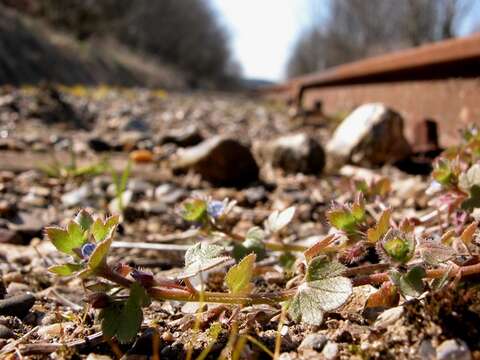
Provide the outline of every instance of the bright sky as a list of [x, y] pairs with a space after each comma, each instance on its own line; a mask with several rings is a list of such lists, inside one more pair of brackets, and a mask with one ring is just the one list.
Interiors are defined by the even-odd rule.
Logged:
[[241, 65], [245, 78], [257, 78], [276, 81], [280, 80], [284, 77], [284, 73], [290, 50], [302, 27], [308, 21], [306, 0], [211, 0], [213, 6], [217, 11], [223, 23], [230, 31], [234, 55]]
[[[217, 12], [223, 25], [228, 29], [232, 40], [231, 44], [235, 59], [240, 63], [245, 77], [277, 81], [284, 79], [286, 67], [290, 52], [300, 32], [304, 26], [310, 23], [313, 11], [320, 15], [327, 0], [318, 0], [317, 7], [312, 9], [311, 0], [210, 0], [212, 5]], [[473, 19], [479, 19], [480, 9], [480, 0], [464, 0], [474, 4], [460, 29], [460, 34], [463, 35], [471, 31]]]

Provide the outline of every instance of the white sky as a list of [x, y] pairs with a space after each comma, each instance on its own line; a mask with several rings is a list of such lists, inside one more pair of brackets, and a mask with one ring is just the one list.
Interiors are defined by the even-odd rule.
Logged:
[[229, 30], [235, 59], [240, 63], [245, 77], [250, 78], [257, 78], [276, 81], [280, 80], [284, 77], [284, 73], [290, 50], [302, 27], [308, 19], [306, 0], [211, 0], [213, 7], [217, 10], [222, 22]]
[[[311, 0], [210, 0], [213, 7], [217, 12], [221, 22], [229, 30], [234, 58], [240, 63], [245, 77], [277, 81], [283, 80], [289, 55], [293, 45], [303, 27], [311, 22], [312, 16], [311, 12], [315, 11], [318, 17], [321, 13], [328, 0], [317, 0], [313, 9]], [[470, 32], [473, 20], [479, 18], [480, 10], [480, 0], [464, 0], [473, 4], [468, 15], [460, 29], [460, 35]]]

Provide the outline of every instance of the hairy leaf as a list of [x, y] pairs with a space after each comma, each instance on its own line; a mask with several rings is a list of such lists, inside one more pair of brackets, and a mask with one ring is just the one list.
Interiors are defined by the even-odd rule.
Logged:
[[473, 222], [462, 232], [460, 239], [467, 245], [471, 244], [472, 241], [476, 230], [477, 230], [478, 226], [478, 224], [479, 223]]
[[387, 232], [389, 230], [390, 226], [391, 209], [387, 209], [385, 210], [384, 210], [379, 219], [376, 225], [372, 228], [368, 229], [367, 234], [367, 238], [369, 243], [375, 243], [379, 241]]
[[245, 257], [236, 265], [230, 268], [226, 275], [225, 280], [226, 284], [229, 289], [231, 293], [236, 294], [243, 293], [247, 293], [251, 290], [251, 286], [250, 282], [253, 275], [253, 271], [256, 258], [256, 254], [250, 254]]
[[111, 216], [104, 222], [100, 219], [99, 218], [95, 220], [95, 221], [92, 225], [92, 233], [94, 238], [97, 242], [101, 242], [111, 234], [119, 223], [119, 217], [117, 216]]
[[185, 255], [185, 268], [178, 277], [180, 279], [194, 276], [202, 272], [221, 265], [231, 258], [227, 256], [221, 256], [224, 250], [221, 246], [202, 243], [198, 243], [188, 249]]
[[389, 275], [392, 281], [399, 289], [402, 295], [406, 296], [417, 297], [423, 293], [424, 289], [424, 285], [423, 280], [426, 276], [426, 272], [424, 268], [420, 266], [415, 266], [409, 270], [406, 274], [402, 274], [395, 270], [390, 271]]
[[454, 249], [452, 247], [444, 245], [443, 244], [431, 241], [424, 241], [418, 245], [418, 250], [422, 258], [427, 264], [434, 265], [445, 262], [453, 257], [455, 253]]
[[85, 231], [89, 230], [94, 221], [90, 213], [85, 210], [81, 210], [77, 215], [75, 219], [75, 223], [76, 221], [82, 228]]
[[280, 212], [275, 211], [269, 216], [265, 223], [265, 228], [272, 233], [280, 231], [282, 229], [290, 223], [295, 213], [295, 207], [290, 207]]
[[357, 220], [348, 209], [339, 208], [341, 209], [333, 209], [327, 212], [327, 217], [329, 221], [332, 226], [349, 234], [354, 233], [356, 229], [357, 225]]
[[476, 185], [475, 185], [470, 188], [469, 193], [469, 198], [466, 199], [461, 205], [462, 209], [467, 210], [472, 210], [476, 208], [480, 208], [480, 186]]
[[55, 265], [48, 268], [48, 271], [60, 276], [69, 276], [82, 269], [84, 267], [80, 264], [68, 263], [61, 265]]
[[311, 260], [307, 267], [306, 280], [308, 282], [339, 276], [346, 270], [345, 266], [337, 261], [331, 261], [328, 257], [324, 256], [318, 256]]
[[266, 235], [265, 231], [259, 227], [251, 227], [245, 236], [245, 241], [241, 244], [236, 243], [234, 246], [233, 256], [238, 262], [242, 259], [247, 255], [251, 253], [255, 253], [257, 255], [257, 259], [261, 260], [266, 257], [266, 253], [265, 246], [263, 242]]
[[130, 289], [130, 294], [127, 302], [113, 303], [106, 308], [102, 309], [100, 316], [102, 320], [102, 331], [106, 337], [111, 337], [116, 336], [121, 343], [128, 343], [134, 338], [140, 329], [143, 319], [143, 314], [142, 307], [149, 305], [149, 299], [144, 289], [137, 283], [133, 283]]
[[365, 309], [372, 308], [388, 308], [393, 307], [398, 305], [399, 301], [399, 296], [398, 291], [396, 286], [389, 281], [383, 283], [379, 290], [378, 290], [369, 296], [365, 305]]
[[68, 223], [66, 230], [58, 227], [48, 227], [45, 229], [47, 236], [52, 243], [59, 251], [69, 255], [75, 255], [74, 249], [80, 248], [86, 240], [86, 232], [82, 229], [80, 225], [73, 221]]
[[100, 266], [103, 263], [105, 263], [109, 250], [113, 241], [113, 232], [108, 238], [104, 240], [99, 243], [98, 244], [93, 252], [90, 256], [88, 262], [88, 267], [93, 270]]
[[348, 299], [352, 293], [352, 285], [349, 279], [345, 277], [337, 276], [338, 277], [327, 278], [302, 284], [298, 289], [297, 293], [291, 301], [288, 310], [291, 317], [298, 322], [304, 322], [313, 325], [318, 325], [322, 323], [324, 313], [335, 309], [343, 305]]
[[199, 199], [194, 199], [183, 204], [182, 215], [183, 219], [190, 222], [198, 222], [203, 221], [207, 213], [207, 205], [206, 201]]

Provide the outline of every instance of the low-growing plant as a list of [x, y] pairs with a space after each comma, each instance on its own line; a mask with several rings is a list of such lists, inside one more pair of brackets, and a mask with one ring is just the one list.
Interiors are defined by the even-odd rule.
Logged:
[[[54, 246], [69, 258], [65, 263], [51, 267], [50, 271], [60, 276], [77, 276], [85, 280], [90, 304], [98, 310], [104, 336], [115, 337], [121, 342], [131, 341], [137, 335], [143, 320], [143, 309], [153, 301], [175, 301], [225, 304], [235, 313], [241, 307], [258, 304], [265, 304], [276, 307], [281, 304], [291, 320], [320, 326], [326, 314], [344, 305], [352, 294], [354, 287], [368, 284], [380, 287], [367, 301], [366, 307], [387, 307], [397, 305], [400, 296], [407, 299], [420, 297], [425, 291], [433, 291], [446, 285], [452, 279], [480, 273], [480, 264], [476, 239], [477, 224], [471, 216], [478, 202], [475, 186], [480, 190], [480, 167], [477, 163], [480, 152], [480, 135], [470, 132], [463, 145], [447, 151], [436, 163], [433, 177], [441, 186], [439, 195], [433, 199], [445, 202], [444, 196], [449, 195], [448, 210], [450, 215], [460, 211], [465, 215], [461, 224], [450, 219], [434, 233], [421, 232], [425, 222], [438, 218], [429, 216], [426, 220], [412, 218], [396, 219], [393, 210], [382, 205], [380, 211], [374, 211], [376, 194], [364, 186], [351, 204], [333, 204], [326, 215], [332, 227], [330, 233], [309, 247], [284, 241], [282, 235], [295, 215], [295, 207], [271, 213], [262, 226], [251, 227], [244, 235], [235, 233], [229, 224], [229, 215], [235, 206], [235, 202], [213, 200], [209, 198], [192, 198], [181, 204], [178, 211], [185, 221], [191, 222], [207, 240], [195, 243], [185, 254], [185, 266], [174, 279], [161, 279], [148, 272], [133, 268], [125, 264], [113, 264], [108, 261], [109, 253], [119, 221], [118, 215], [100, 219], [83, 210], [63, 228], [49, 227], [45, 232]], [[276, 255], [279, 261], [293, 275], [284, 290], [259, 292], [252, 283], [260, 260]], [[227, 269], [224, 276], [225, 292], [195, 287], [195, 280], [200, 276], [202, 285], [209, 270]], [[211, 328], [211, 342], [216, 341], [219, 329], [217, 325]], [[373, 252], [378, 258], [356, 266]], [[363, 194], [367, 193], [374, 203], [366, 204]]]

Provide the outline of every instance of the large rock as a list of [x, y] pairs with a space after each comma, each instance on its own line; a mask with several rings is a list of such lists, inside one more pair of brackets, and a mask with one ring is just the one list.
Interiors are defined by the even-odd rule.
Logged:
[[355, 110], [340, 124], [326, 148], [329, 159], [329, 165], [331, 168], [340, 166], [348, 162], [358, 165], [368, 167], [376, 167], [381, 166], [387, 163], [392, 163], [406, 158], [411, 152], [410, 146], [404, 136], [403, 130], [404, 126], [402, 117], [396, 112], [380, 103], [364, 104]]
[[235, 186], [243, 186], [258, 179], [259, 169], [249, 149], [237, 141], [229, 137], [217, 136], [200, 143], [196, 146], [178, 150], [173, 166], [175, 170], [184, 169], [192, 169], [200, 174], [202, 178], [216, 185]]
[[323, 170], [325, 163], [325, 154], [323, 149], [319, 143], [312, 138], [305, 134], [300, 133], [282, 136], [264, 145], [260, 145], [258, 151], [259, 156], [265, 161], [270, 163], [274, 167], [283, 169], [286, 173], [294, 173], [317, 174]]

